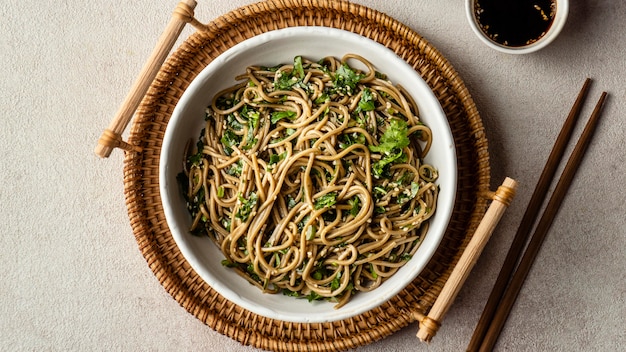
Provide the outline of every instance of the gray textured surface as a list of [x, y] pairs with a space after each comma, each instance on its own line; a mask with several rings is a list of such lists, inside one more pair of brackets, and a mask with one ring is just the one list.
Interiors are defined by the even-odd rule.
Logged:
[[[114, 114], [155, 43], [176, 2], [139, 0], [130, 3], [12, 0], [0, 4], [0, 104], [3, 108], [0, 124], [0, 232], [0, 350], [254, 351], [209, 329], [184, 310], [161, 287], [138, 250], [128, 220], [123, 195], [122, 152], [116, 151], [109, 160], [100, 160], [91, 152], [97, 139]], [[465, 349], [554, 139], [585, 77], [595, 79], [584, 113], [589, 114], [602, 89], [610, 93], [603, 121], [514, 308], [496, 348], [501, 351], [618, 351], [626, 344], [626, 220], [625, 105], [626, 2], [592, 0], [574, 1], [563, 33], [549, 48], [527, 56], [507, 56], [484, 47], [468, 28], [462, 1], [368, 0], [355, 2], [382, 11], [411, 27], [437, 47], [462, 75], [479, 108], [489, 137], [494, 185], [508, 175], [520, 181], [519, 193], [430, 345], [417, 342], [415, 324], [381, 341], [359, 349], [363, 351], [451, 351]], [[205, 22], [252, 1], [236, 0], [228, 1], [200, 1], [195, 15]]]

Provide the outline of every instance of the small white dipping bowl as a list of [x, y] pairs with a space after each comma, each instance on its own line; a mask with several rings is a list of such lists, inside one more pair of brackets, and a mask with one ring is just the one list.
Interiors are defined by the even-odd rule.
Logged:
[[[396, 295], [422, 271], [437, 248], [445, 232], [452, 213], [455, 198], [457, 173], [454, 141], [445, 115], [438, 101], [427, 84], [409, 65], [390, 50], [376, 42], [351, 32], [323, 27], [294, 27], [261, 34], [232, 47], [214, 60], [198, 75], [185, 91], [173, 112], [164, 137], [160, 160], [160, 190], [167, 223], [174, 239], [185, 258], [200, 277], [225, 298], [241, 307], [259, 315], [278, 320], [302, 323], [316, 323], [342, 320], [363, 313], [380, 305]], [[381, 72], [385, 73], [393, 83], [402, 85], [412, 95], [419, 107], [421, 120], [433, 130], [433, 144], [426, 160], [439, 170], [440, 191], [436, 213], [430, 221], [430, 228], [416, 254], [394, 275], [372, 292], [359, 292], [343, 307], [334, 310], [334, 302], [312, 302], [279, 294], [266, 294], [240, 276], [231, 268], [224, 267], [221, 263], [224, 257], [220, 250], [207, 236], [197, 237], [190, 234], [191, 219], [176, 176], [182, 169], [184, 146], [189, 139], [196, 141], [204, 124], [205, 109], [217, 92], [236, 83], [235, 75], [245, 72], [246, 67], [252, 65], [263, 65], [272, 66], [282, 63], [292, 63], [295, 56], [299, 55], [315, 60], [328, 56], [341, 57], [348, 53], [356, 53], [366, 58]]]
[[535, 52], [545, 47], [555, 40], [565, 25], [569, 11], [569, 0], [555, 0], [556, 4], [556, 8], [553, 21], [547, 32], [538, 40], [530, 44], [517, 47], [503, 45], [493, 40], [481, 30], [475, 11], [475, 4], [481, 0], [466, 0], [466, 15], [471, 28], [478, 38], [485, 44], [493, 49], [504, 53], [513, 54], [526, 54]]

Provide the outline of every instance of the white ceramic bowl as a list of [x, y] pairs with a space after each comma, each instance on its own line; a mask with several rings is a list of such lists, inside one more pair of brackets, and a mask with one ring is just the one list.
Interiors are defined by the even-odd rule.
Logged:
[[[346, 319], [373, 309], [396, 295], [422, 271], [437, 248], [446, 229], [452, 212], [456, 190], [456, 158], [453, 138], [445, 115], [438, 101], [424, 80], [404, 61], [388, 49], [374, 41], [350, 32], [323, 27], [295, 27], [269, 32], [256, 36], [229, 49], [210, 63], [187, 88], [174, 110], [164, 137], [160, 161], [160, 188], [166, 219], [173, 236], [183, 255], [200, 277], [228, 300], [256, 314], [278, 320], [303, 323], [326, 322]], [[332, 302], [313, 302], [277, 294], [265, 294], [237, 274], [233, 269], [222, 266], [220, 261], [225, 258], [218, 247], [207, 237], [192, 236], [188, 230], [192, 222], [175, 176], [182, 170], [183, 149], [189, 138], [196, 140], [204, 123], [204, 111], [215, 93], [235, 83], [234, 77], [250, 65], [264, 65], [271, 66], [281, 63], [291, 63], [297, 54], [315, 60], [330, 55], [341, 57], [347, 53], [357, 53], [371, 61], [379, 71], [386, 73], [392, 82], [402, 84], [415, 99], [420, 109], [420, 118], [433, 130], [433, 145], [426, 160], [438, 168], [440, 189], [437, 210], [430, 223], [430, 229], [416, 254], [392, 277], [372, 292], [358, 293], [342, 308], [334, 310]]]
[[476, 17], [474, 9], [476, 3], [481, 0], [466, 0], [466, 15], [471, 28], [480, 40], [489, 47], [498, 51], [510, 54], [526, 54], [535, 52], [545, 47], [555, 40], [565, 25], [569, 11], [569, 0], [556, 0], [556, 10], [553, 22], [544, 36], [531, 44], [519, 47], [505, 46], [493, 40], [482, 31]]

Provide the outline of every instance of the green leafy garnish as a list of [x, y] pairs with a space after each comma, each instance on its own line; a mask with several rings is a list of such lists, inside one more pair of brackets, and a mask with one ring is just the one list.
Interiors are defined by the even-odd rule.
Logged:
[[296, 56], [294, 59], [294, 70], [297, 75], [300, 79], [303, 79], [305, 76], [305, 74], [302, 62], [302, 57], [300, 56]]
[[383, 157], [371, 166], [375, 177], [379, 178], [384, 174], [386, 166], [392, 163], [404, 161], [406, 157], [403, 152], [403, 148], [407, 147], [410, 143], [408, 136], [408, 127], [406, 121], [397, 119], [391, 119], [389, 125], [383, 134], [380, 139], [380, 144], [376, 146], [372, 145], [369, 146], [370, 151], [380, 153]]
[[328, 100], [330, 99], [330, 98], [327, 93], [322, 93], [321, 95], [316, 98], [314, 102], [319, 105], [323, 104], [324, 103]]
[[248, 109], [248, 105], [244, 105], [241, 112], [241, 116], [247, 120], [248, 129], [247, 132], [246, 145], [242, 146], [242, 149], [247, 150], [251, 149], [259, 141], [255, 136], [255, 129], [259, 126], [260, 118], [260, 112], [258, 111]]
[[419, 191], [420, 187], [420, 185], [416, 182], [412, 182], [411, 185], [411, 199], [415, 198], [415, 197]]
[[292, 196], [288, 195], [286, 196], [287, 202], [287, 208], [290, 209], [291, 209], [296, 206], [297, 202], [296, 201]]
[[314, 291], [311, 291], [311, 293], [304, 297], [310, 302], [311, 302], [315, 300], [320, 300], [324, 298], [318, 294]]
[[370, 273], [374, 279], [378, 278], [378, 275], [374, 268], [374, 265], [372, 264], [369, 265], [370, 269]]
[[348, 204], [352, 207], [351, 208], [349, 212], [352, 216], [356, 216], [360, 210], [361, 209], [359, 197], [356, 196], [348, 200]]
[[284, 160], [287, 154], [287, 152], [284, 152], [280, 154], [274, 154], [270, 155], [268, 166], [272, 166], [278, 163], [279, 161]]
[[412, 257], [413, 256], [409, 253], [405, 253], [401, 255], [401, 260], [406, 261], [410, 260]]
[[331, 207], [336, 204], [337, 199], [336, 201], [337, 193], [335, 192], [332, 192], [325, 194], [317, 199], [316, 203], [315, 201], [314, 209], [317, 210], [327, 207]]
[[305, 89], [307, 88], [305, 84], [301, 84], [305, 76], [301, 56], [296, 56], [294, 59], [294, 69], [290, 72], [285, 72], [281, 71], [276, 75], [276, 79], [274, 83], [277, 90], [291, 90], [295, 86], [300, 86]]
[[341, 271], [339, 271], [335, 277], [331, 282], [331, 286], [330, 287], [331, 291], [335, 291], [336, 290], [340, 287], [341, 283]]
[[200, 163], [203, 157], [203, 153], [201, 152], [199, 152], [195, 154], [189, 156], [187, 161], [188, 161], [189, 164], [194, 164], [196, 165]]
[[251, 263], [247, 265], [246, 270], [252, 279], [258, 282], [261, 282], [261, 280], [257, 273], [255, 272], [254, 268], [254, 264]]
[[281, 71], [279, 75], [277, 75], [277, 79], [275, 82], [275, 88], [278, 90], [291, 90], [292, 86], [294, 86], [297, 82], [298, 84], [298, 80], [289, 73]]
[[369, 88], [364, 88], [359, 102], [357, 107], [356, 112], [363, 111], [365, 112], [374, 110], [375, 108], [375, 103], [374, 98]]
[[283, 295], [291, 297], [300, 297], [300, 294], [298, 292], [289, 290], [290, 289], [282, 289], [282, 291]]
[[372, 170], [375, 177], [379, 178], [385, 174], [385, 167], [390, 164], [396, 161], [401, 161], [403, 156], [403, 150], [398, 150], [395, 154], [391, 154], [384, 157], [380, 160], [376, 162], [372, 165]]
[[342, 93], [350, 93], [354, 91], [358, 82], [364, 77], [364, 75], [356, 73], [347, 63], [343, 63], [336, 71], [333, 79], [333, 83], [336, 91]]
[[243, 170], [243, 162], [241, 159], [231, 165], [227, 170], [227, 172], [229, 175], [238, 177], [242, 175], [241, 174]]
[[222, 137], [220, 140], [222, 144], [224, 147], [225, 154], [228, 155], [232, 154], [233, 148], [233, 146], [237, 146], [239, 145], [241, 141], [241, 137], [231, 130], [229, 129], [224, 132]]
[[354, 133], [345, 133], [338, 136], [339, 143], [339, 147], [343, 149], [345, 149], [354, 144], [366, 144], [366, 140], [365, 136], [361, 133], [357, 132], [352, 132]]
[[203, 154], [204, 144], [203, 138], [205, 134], [205, 129], [201, 129], [200, 136], [196, 144], [196, 153], [192, 155], [188, 156], [187, 161], [188, 164], [192, 164], [199, 165], [204, 156]]
[[389, 125], [383, 134], [380, 139], [380, 143], [378, 146], [370, 145], [369, 147], [370, 151], [385, 154], [391, 154], [394, 149], [401, 149], [408, 146], [410, 143], [408, 136], [408, 127], [406, 121], [398, 119], [391, 119]]
[[397, 182], [398, 183], [402, 185], [408, 184], [408, 182], [412, 180], [414, 175], [412, 173], [408, 172], [404, 172]]
[[298, 230], [301, 231], [304, 229], [304, 226], [309, 219], [310, 219], [310, 215], [307, 215], [297, 224]]
[[229, 218], [222, 218], [221, 221], [221, 223], [225, 230], [230, 231], [231, 227], [231, 219]]
[[384, 187], [380, 186], [375, 186], [373, 190], [374, 195], [376, 199], [378, 199], [387, 194], [387, 190]]
[[270, 119], [271, 124], [275, 124], [279, 121], [283, 119], [293, 120], [297, 115], [295, 111], [292, 111], [289, 110], [285, 111], [277, 111], [272, 113]]
[[231, 113], [226, 118], [226, 122], [228, 127], [233, 130], [238, 131], [240, 131], [243, 127], [243, 125], [236, 119], [235, 115]]
[[254, 209], [258, 200], [258, 196], [254, 193], [250, 193], [249, 198], [245, 199], [242, 195], [239, 195], [238, 198], [241, 203], [241, 205], [235, 216], [235, 217], [239, 218], [243, 222], [247, 221], [248, 218]]
[[238, 266], [238, 264], [230, 261], [226, 259], [225, 259], [221, 261], [221, 264], [225, 267], [233, 268]]
[[399, 194], [397, 200], [399, 204], [402, 204], [407, 202], [415, 198], [420, 188], [419, 183], [415, 182], [411, 182], [410, 188]]

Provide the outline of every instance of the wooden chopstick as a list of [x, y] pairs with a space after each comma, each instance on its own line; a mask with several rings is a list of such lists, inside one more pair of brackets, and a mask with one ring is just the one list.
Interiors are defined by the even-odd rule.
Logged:
[[526, 244], [531, 230], [546, 196], [549, 187], [563, 156], [579, 116], [590, 86], [591, 80], [587, 77], [575, 101], [567, 118], [564, 123], [552, 149], [528, 205], [496, 281], [468, 346], [467, 351], [473, 352], [477, 351], [481, 344], [512, 274]]
[[563, 151], [571, 133], [571, 129], [579, 112], [588, 88], [589, 80], [587, 80], [577, 98], [568, 117], [546, 164], [527, 210], [510, 249], [493, 291], [490, 296], [482, 316], [468, 347], [468, 351], [491, 351], [501, 331], [526, 277], [571, 183], [593, 134], [599, 118], [607, 93], [603, 92], [585, 128], [570, 157], [526, 250], [515, 273], [511, 276], [525, 243], [543, 200], [542, 194], [545, 194], [561, 158]]
[[564, 199], [570, 185], [588, 147], [600, 117], [607, 93], [603, 92], [595, 107], [593, 112], [584, 129], [568, 161], [540, 220], [521, 260], [508, 286], [496, 311], [491, 324], [480, 347], [479, 351], [491, 351], [494, 346], [515, 301], [539, 251], [550, 227]]

